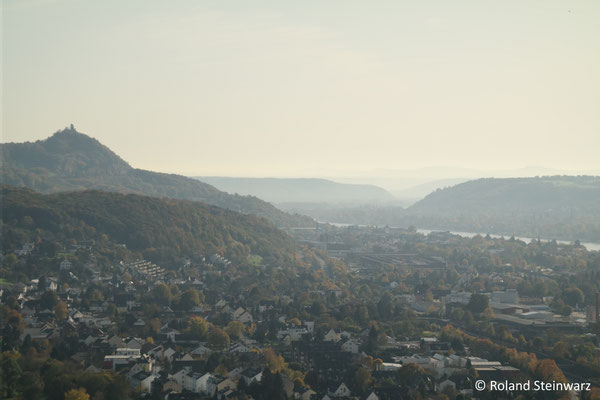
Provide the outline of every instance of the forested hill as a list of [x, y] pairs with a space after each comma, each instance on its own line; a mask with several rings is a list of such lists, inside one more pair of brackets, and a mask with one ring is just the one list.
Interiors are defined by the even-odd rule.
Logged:
[[179, 175], [159, 173], [133, 168], [108, 148], [95, 139], [78, 132], [73, 127], [55, 133], [48, 139], [34, 142], [1, 144], [2, 158], [2, 183], [19, 187], [28, 187], [38, 191], [47, 193], [91, 189], [128, 193], [135, 193], [153, 196], [199, 201], [247, 214], [262, 216], [278, 226], [312, 226], [312, 220], [306, 216], [286, 214], [269, 203], [254, 197], [227, 194], [208, 184]]
[[306, 178], [254, 178], [232, 177], [196, 177], [200, 180], [227, 192], [256, 196], [262, 199], [275, 203], [303, 202], [320, 203], [355, 203], [392, 202], [396, 201], [393, 195], [384, 189], [374, 185], [360, 184], [345, 184], [324, 179]]
[[600, 215], [600, 177], [582, 176], [552, 176], [550, 177], [496, 179], [492, 178], [469, 181], [448, 188], [436, 190], [408, 209], [412, 213], [447, 215], [467, 213], [499, 213], [508, 214], [516, 212], [551, 213], [566, 213], [576, 215]]
[[548, 177], [493, 179], [481, 179], [467, 182], [448, 188], [435, 191], [408, 209], [407, 213], [411, 222], [421, 226], [486, 233], [511, 234], [552, 239], [578, 240], [600, 242], [600, 177], [582, 176], [552, 176]]
[[213, 254], [217, 252], [225, 255], [232, 260], [243, 262], [251, 254], [261, 255], [267, 262], [290, 261], [295, 255], [295, 241], [262, 218], [242, 214], [197, 202], [97, 191], [64, 192], [52, 194], [41, 194], [28, 189], [1, 185], [3, 253], [13, 251], [24, 243], [33, 241], [40, 237], [45, 241], [62, 242], [72, 239], [77, 240], [110, 241], [114, 243], [123, 243], [131, 250], [138, 251], [151, 258], [168, 260], [201, 254]]

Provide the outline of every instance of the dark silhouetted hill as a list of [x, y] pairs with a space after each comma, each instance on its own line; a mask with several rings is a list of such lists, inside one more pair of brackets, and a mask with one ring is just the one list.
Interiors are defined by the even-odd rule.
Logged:
[[34, 142], [1, 144], [2, 158], [2, 183], [19, 187], [26, 187], [45, 193], [93, 189], [126, 193], [135, 193], [159, 197], [166, 197], [198, 201], [244, 213], [264, 217], [278, 226], [311, 226], [313, 222], [307, 217], [299, 215], [291, 215], [256, 197], [227, 194], [208, 184], [179, 175], [154, 172], [133, 168], [108, 148], [95, 139], [69, 128], [56, 133], [48, 139]]

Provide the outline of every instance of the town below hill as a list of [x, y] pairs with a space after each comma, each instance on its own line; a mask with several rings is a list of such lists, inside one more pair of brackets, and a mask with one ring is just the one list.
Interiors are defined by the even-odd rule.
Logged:
[[598, 290], [600, 254], [576, 245], [475, 236], [471, 239], [437, 231], [424, 236], [412, 229], [319, 226], [287, 229], [292, 238], [261, 219], [191, 202], [92, 191], [43, 195], [28, 190], [3, 187], [2, 224], [3, 246], [0, 288], [2, 390], [2, 398], [76, 399], [81, 398], [141, 399], [149, 396], [170, 399], [206, 398], [303, 399], [367, 398], [374, 399], [459, 398], [480, 396], [473, 385], [476, 379], [507, 381], [589, 382], [592, 393], [597, 393], [600, 375]]

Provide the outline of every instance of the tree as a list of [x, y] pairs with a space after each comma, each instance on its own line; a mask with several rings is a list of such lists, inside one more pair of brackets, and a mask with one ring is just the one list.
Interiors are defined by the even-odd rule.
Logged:
[[195, 338], [201, 340], [205, 338], [207, 333], [209, 329], [209, 323], [201, 317], [193, 317], [188, 320], [188, 325], [187, 332]]
[[161, 305], [169, 305], [172, 297], [170, 287], [163, 283], [159, 283], [153, 288], [149, 294], [150, 296], [150, 301], [153, 301]]
[[228, 334], [222, 329], [214, 325], [209, 331], [208, 337], [208, 341], [211, 345], [222, 348], [228, 345], [230, 341]]
[[476, 293], [473, 293], [470, 298], [469, 302], [466, 308], [474, 314], [479, 314], [483, 312], [489, 307], [489, 298], [485, 295], [480, 294]]
[[277, 373], [283, 370], [286, 366], [285, 360], [281, 355], [276, 353], [272, 348], [267, 348], [263, 350], [263, 356], [268, 367], [271, 373]]
[[0, 358], [0, 381], [0, 398], [11, 398], [16, 395], [17, 389], [17, 383], [22, 372], [21, 368], [19, 364], [20, 354], [15, 351], [6, 351], [1, 353]]
[[27, 353], [32, 346], [32, 340], [30, 335], [28, 334], [24, 337], [22, 345], [21, 343], [21, 347], [20, 352], [23, 354], [27, 354]]
[[409, 386], [413, 384], [418, 378], [426, 374], [424, 369], [420, 365], [413, 363], [407, 363], [402, 366], [402, 368], [398, 369], [398, 377], [399, 381], [402, 385]]
[[179, 308], [185, 310], [189, 310], [201, 304], [200, 294], [194, 289], [188, 289], [182, 293], [178, 304]]
[[357, 310], [357, 319], [360, 323], [364, 323], [363, 324], [368, 322], [370, 318], [369, 312], [366, 306], [359, 306]]
[[462, 319], [463, 319], [464, 324], [468, 327], [472, 325], [474, 323], [474, 319], [473, 315], [470, 310], [469, 312], [468, 309], [464, 314]]
[[77, 389], [72, 389], [65, 393], [65, 400], [89, 400], [90, 396], [85, 389], [86, 388], [81, 388]]
[[572, 307], [568, 305], [564, 305], [560, 311], [560, 314], [564, 316], [569, 316], [572, 312], [573, 311]]
[[44, 309], [52, 310], [55, 307], [59, 300], [58, 297], [54, 291], [49, 290], [49, 291], [44, 292], [40, 298], [40, 306]]
[[536, 368], [535, 372], [543, 381], [548, 382], [556, 381], [557, 382], [566, 382], [566, 378], [562, 372], [557, 366], [555, 361], [550, 359], [544, 359], [539, 362]]
[[158, 334], [161, 328], [161, 322], [159, 318], [152, 318], [146, 322], [146, 327], [149, 333], [152, 334]]
[[5, 306], [0, 309], [0, 321], [4, 325], [0, 330], [0, 338], [1, 350], [4, 351], [16, 349], [19, 345], [20, 341], [20, 336], [24, 330], [21, 313]]
[[283, 380], [280, 374], [272, 374], [268, 368], [264, 368], [262, 378], [260, 383], [254, 382], [250, 385], [247, 392], [252, 395], [252, 397], [258, 400], [284, 400], [286, 397], [284, 390]]
[[560, 341], [556, 342], [553, 348], [552, 353], [555, 358], [563, 358], [567, 356], [569, 352], [569, 346], [566, 342]]
[[579, 358], [581, 357], [587, 360], [588, 361], [592, 361], [596, 353], [596, 349], [594, 345], [591, 343], [583, 343], [575, 346], [573, 353], [574, 353], [575, 357]]
[[100, 289], [96, 288], [92, 288], [90, 287], [87, 292], [87, 295], [90, 301], [103, 301], [104, 299], [104, 295]]
[[228, 370], [226, 366], [222, 364], [219, 364], [214, 370], [213, 372], [218, 375], [225, 376], [228, 374]]
[[56, 304], [54, 308], [54, 312], [56, 317], [59, 321], [62, 321], [66, 319], [68, 315], [68, 310], [67, 306], [65, 302], [61, 300]]
[[232, 321], [228, 323], [228, 324], [225, 328], [225, 330], [230, 337], [231, 338], [238, 339], [241, 335], [244, 332], [245, 328], [244, 324], [239, 321]]
[[378, 330], [375, 325], [371, 325], [365, 346], [365, 350], [371, 353], [376, 352], [379, 347], [386, 344], [387, 340], [387, 336], [383, 330]]
[[572, 307], [582, 306], [584, 304], [584, 300], [585, 296], [582, 290], [576, 287], [571, 287], [563, 290], [562, 295], [563, 300], [564, 299], [564, 303]]
[[129, 380], [124, 376], [119, 374], [110, 375], [111, 378], [106, 388], [106, 392], [105, 399], [118, 400], [125, 400], [130, 398], [129, 394], [130, 390]]
[[319, 301], [314, 301], [310, 309], [311, 314], [315, 316], [319, 316], [327, 312], [327, 310], [326, 305]]
[[542, 350], [544, 346], [545, 342], [543, 338], [539, 336], [536, 336], [533, 340], [532, 344], [534, 348], [538, 350]]
[[385, 293], [377, 304], [377, 308], [380, 316], [383, 320], [388, 320], [392, 315], [392, 307], [393, 309], [392, 297], [389, 292], [385, 292]]
[[113, 317], [117, 316], [118, 312], [118, 309], [116, 305], [112, 303], [108, 305], [106, 311], [108, 315]]
[[356, 385], [361, 392], [365, 392], [365, 391], [369, 386], [372, 380], [371, 371], [363, 367], [361, 367], [355, 372], [354, 377]]

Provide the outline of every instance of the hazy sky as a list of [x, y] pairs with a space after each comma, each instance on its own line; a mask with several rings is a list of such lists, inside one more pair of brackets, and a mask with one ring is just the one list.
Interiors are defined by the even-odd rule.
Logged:
[[70, 124], [104, 143], [135, 167], [194, 175], [280, 176], [309, 174], [313, 176], [381, 168], [406, 169], [435, 165], [446, 165], [485, 169], [514, 168], [532, 165], [583, 171], [600, 170], [600, 1], [482, 1], [222, 1], [119, 1], [2, 0], [2, 142], [39, 140]]

